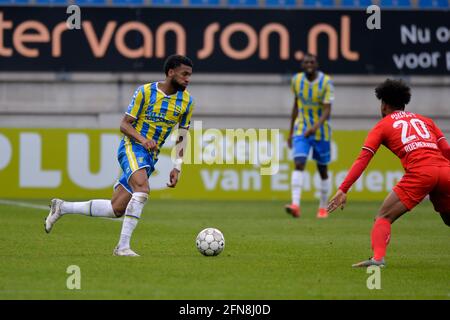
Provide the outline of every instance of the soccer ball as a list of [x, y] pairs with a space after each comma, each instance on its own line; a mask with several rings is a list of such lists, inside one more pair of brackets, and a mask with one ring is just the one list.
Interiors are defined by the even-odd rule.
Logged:
[[206, 256], [216, 256], [220, 254], [223, 250], [225, 245], [225, 240], [222, 232], [217, 229], [213, 228], [206, 228], [199, 233], [196, 239], [196, 246], [200, 253]]

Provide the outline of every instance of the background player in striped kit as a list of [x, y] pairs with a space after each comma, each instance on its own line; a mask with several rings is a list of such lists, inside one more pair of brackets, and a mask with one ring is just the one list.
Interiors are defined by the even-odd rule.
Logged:
[[301, 213], [300, 207], [304, 171], [307, 159], [311, 149], [313, 152], [313, 158], [317, 163], [317, 167], [321, 178], [320, 191], [320, 202], [317, 214], [317, 218], [324, 218], [328, 217], [327, 206], [327, 202], [330, 190], [330, 184], [327, 165], [330, 161], [330, 150], [331, 130], [329, 121], [331, 112], [331, 106], [334, 99], [334, 89], [330, 76], [318, 70], [318, 64], [317, 57], [311, 54], [306, 54], [302, 62], [302, 66], [303, 72], [294, 75], [291, 82], [291, 88], [294, 95], [294, 101], [289, 134], [288, 143], [289, 148], [293, 148], [293, 156], [295, 165], [295, 169], [292, 173], [291, 178], [291, 184], [292, 200], [291, 204], [285, 206], [286, 211], [294, 217], [299, 217]]
[[183, 151], [186, 144], [186, 137], [194, 107], [193, 99], [186, 89], [190, 81], [193, 65], [190, 59], [184, 56], [172, 55], [165, 62], [164, 68], [166, 76], [165, 81], [145, 84], [139, 87], [135, 92], [120, 125], [120, 130], [124, 134], [118, 150], [118, 160], [123, 171], [122, 175], [114, 186], [114, 192], [111, 200], [96, 199], [85, 202], [68, 202], [58, 199], [52, 199], [50, 212], [45, 222], [45, 230], [48, 234], [57, 220], [65, 214], [77, 214], [113, 218], [125, 215], [119, 242], [112, 254], [122, 256], [138, 256], [130, 247], [130, 239], [140, 217], [150, 191], [148, 180], [158, 159], [159, 150], [176, 125], [179, 125], [179, 136], [177, 140], [177, 148], [175, 165], [170, 174], [170, 180], [167, 187], [175, 187], [180, 173]]

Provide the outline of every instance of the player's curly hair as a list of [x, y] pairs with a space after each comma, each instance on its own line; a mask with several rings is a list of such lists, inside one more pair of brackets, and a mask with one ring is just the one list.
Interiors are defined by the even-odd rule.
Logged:
[[376, 87], [375, 92], [377, 98], [388, 105], [395, 110], [403, 110], [410, 101], [411, 96], [410, 87], [401, 80], [392, 80], [388, 79]]
[[191, 59], [185, 56], [181, 55], [173, 54], [168, 57], [165, 61], [164, 65], [164, 69], [166, 76], [167, 76], [170, 69], [174, 69], [182, 65], [190, 66], [192, 69], [193, 65], [193, 64]]

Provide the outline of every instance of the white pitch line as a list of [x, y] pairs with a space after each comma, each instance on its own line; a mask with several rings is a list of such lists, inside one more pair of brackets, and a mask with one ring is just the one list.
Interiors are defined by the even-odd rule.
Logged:
[[[0, 199], [0, 204], [10, 205], [22, 207], [31, 208], [36, 209], [49, 211], [49, 206], [33, 204], [31, 203], [15, 201], [7, 200]], [[114, 218], [102, 217], [98, 217], [100, 218], [109, 220], [122, 222], [123, 220], [123, 218]]]
[[1, 200], [0, 198], [0, 204], [12, 205], [17, 206], [31, 208], [45, 210], [49, 211], [49, 206], [40, 205], [23, 202], [14, 201], [6, 200]]

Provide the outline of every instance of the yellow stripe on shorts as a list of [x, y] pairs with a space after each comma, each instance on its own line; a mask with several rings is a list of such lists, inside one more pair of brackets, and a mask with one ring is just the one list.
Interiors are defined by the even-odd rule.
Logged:
[[138, 165], [137, 160], [133, 151], [132, 150], [132, 146], [131, 142], [128, 137], [125, 136], [125, 149], [128, 160], [130, 164], [130, 166], [133, 172], [137, 170], [138, 169]]

